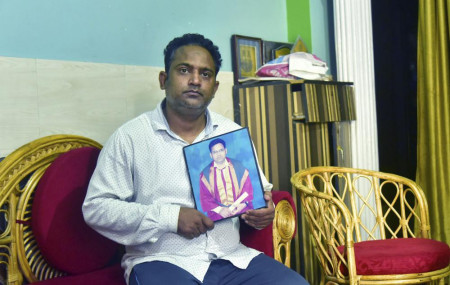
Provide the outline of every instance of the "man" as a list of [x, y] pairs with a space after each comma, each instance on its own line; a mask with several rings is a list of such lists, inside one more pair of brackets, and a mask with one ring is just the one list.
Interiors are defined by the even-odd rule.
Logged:
[[[206, 109], [220, 84], [215, 80], [221, 64], [221, 57], [217, 47], [209, 40], [198, 34], [188, 34], [170, 41], [164, 52], [165, 70], [159, 73], [160, 88], [165, 90], [166, 96], [155, 110], [145, 113], [121, 126], [109, 139], [102, 150], [83, 205], [83, 211], [86, 222], [103, 235], [126, 246], [122, 262], [128, 284], [263, 284], [298, 284], [304, 282], [301, 276], [265, 255], [246, 247], [239, 242], [239, 218], [226, 219], [216, 223], [195, 209], [183, 153], [184, 146], [240, 128], [236, 123]], [[270, 224], [275, 214], [270, 193], [266, 192], [267, 208], [249, 211], [241, 216], [247, 224], [258, 229]], [[264, 179], [263, 185], [269, 190], [271, 185]]]
[[247, 210], [253, 209], [253, 189], [248, 170], [238, 161], [227, 157], [227, 150], [225, 141], [219, 138], [211, 141], [209, 145], [210, 155], [213, 160], [208, 166], [204, 168], [200, 175], [200, 198], [202, 209], [206, 212], [208, 217], [215, 221], [240, 214]]

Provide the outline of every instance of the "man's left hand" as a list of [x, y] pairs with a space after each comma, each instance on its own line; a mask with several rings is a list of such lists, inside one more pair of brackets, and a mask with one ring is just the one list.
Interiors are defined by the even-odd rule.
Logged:
[[263, 208], [254, 210], [250, 210], [240, 216], [247, 224], [257, 229], [262, 229], [266, 227], [272, 223], [275, 215], [275, 210], [274, 205], [272, 199], [272, 192], [265, 192], [264, 197], [267, 204], [267, 208]]

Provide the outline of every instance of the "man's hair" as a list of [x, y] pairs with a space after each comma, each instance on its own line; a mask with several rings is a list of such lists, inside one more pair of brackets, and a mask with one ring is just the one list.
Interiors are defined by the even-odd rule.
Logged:
[[224, 148], [226, 148], [226, 144], [225, 141], [219, 138], [217, 139], [212, 140], [209, 144], [209, 148], [210, 152], [212, 152], [212, 148], [216, 145], [218, 144], [222, 144]]
[[173, 60], [174, 55], [177, 49], [183, 46], [191, 45], [198, 46], [205, 48], [211, 55], [213, 59], [215, 66], [215, 75], [217, 75], [220, 69], [222, 61], [221, 55], [217, 46], [210, 40], [199, 34], [187, 33], [180, 37], [175, 38], [168, 44], [164, 50], [164, 55], [165, 71], [168, 75], [170, 67]]

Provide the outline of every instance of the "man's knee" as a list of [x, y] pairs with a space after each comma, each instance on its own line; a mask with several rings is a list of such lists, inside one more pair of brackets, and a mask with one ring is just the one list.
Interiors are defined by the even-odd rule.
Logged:
[[282, 276], [283, 279], [281, 281], [276, 284], [285, 285], [307, 285], [309, 284], [301, 275], [296, 272], [292, 270], [288, 269]]
[[[309, 284], [300, 274], [281, 263], [265, 255], [261, 254], [253, 259], [253, 265], [259, 268], [258, 271], [260, 275], [265, 275], [264, 277], [266, 280], [271, 279], [271, 284], [282, 285], [288, 285], [292, 284], [299, 285], [305, 285]], [[270, 268], [270, 271], [265, 269]]]

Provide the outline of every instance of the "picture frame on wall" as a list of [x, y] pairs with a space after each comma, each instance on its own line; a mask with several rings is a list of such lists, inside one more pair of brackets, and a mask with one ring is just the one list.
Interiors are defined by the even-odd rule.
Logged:
[[291, 43], [280, 42], [270, 41], [263, 41], [263, 51], [264, 57], [263, 64], [264, 64], [279, 57], [280, 56], [286, 55], [290, 53], [293, 46], [293, 44]]
[[232, 35], [231, 39], [232, 53], [232, 65], [234, 76], [234, 83], [238, 84], [240, 79], [244, 79], [250, 77], [255, 77], [257, 69], [259, 69], [263, 64], [263, 42], [261, 38], [251, 37], [239, 35]]

